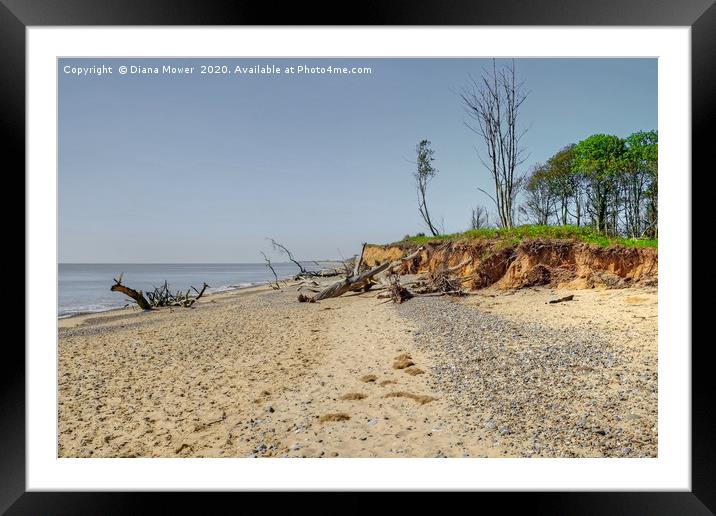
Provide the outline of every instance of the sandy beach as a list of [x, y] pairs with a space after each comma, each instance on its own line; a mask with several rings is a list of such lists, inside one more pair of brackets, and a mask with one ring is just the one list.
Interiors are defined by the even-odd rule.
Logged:
[[[144, 312], [128, 309], [59, 320], [58, 457], [653, 457], [657, 455], [657, 292], [655, 287], [564, 291], [543, 287], [509, 291], [485, 289], [461, 298], [414, 298], [400, 305], [376, 299], [374, 293], [352, 294], [315, 303], [297, 303], [295, 287], [278, 291], [259, 287], [204, 297], [193, 309], [175, 308]], [[572, 293], [575, 300], [551, 305], [547, 301]]]

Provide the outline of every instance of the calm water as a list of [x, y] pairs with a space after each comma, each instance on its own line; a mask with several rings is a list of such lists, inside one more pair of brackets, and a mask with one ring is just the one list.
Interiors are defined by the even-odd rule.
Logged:
[[[99, 312], [122, 307], [134, 301], [120, 293], [110, 291], [114, 278], [124, 272], [122, 283], [134, 289], [146, 291], [167, 281], [171, 290], [186, 290], [192, 286], [200, 289], [204, 281], [210, 286], [207, 293], [248, 287], [273, 280], [273, 275], [263, 263], [261, 264], [59, 264], [59, 272], [58, 317], [65, 317], [82, 313]], [[289, 278], [298, 273], [298, 269], [293, 263], [275, 263], [273, 265], [280, 279]], [[310, 268], [317, 268], [315, 264], [311, 264]]]

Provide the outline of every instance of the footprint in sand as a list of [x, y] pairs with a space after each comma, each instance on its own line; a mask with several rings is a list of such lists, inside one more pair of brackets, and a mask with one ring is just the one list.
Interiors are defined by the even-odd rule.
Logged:
[[394, 358], [393, 369], [405, 369], [411, 366], [415, 365], [410, 354], [405, 353], [399, 355]]
[[426, 373], [421, 369], [417, 367], [410, 367], [406, 369], [403, 371], [407, 374], [414, 376]]
[[348, 393], [340, 397], [341, 400], [361, 400], [367, 398], [367, 395], [366, 395], [362, 393]]
[[329, 414], [326, 414], [320, 417], [319, 420], [321, 423], [328, 422], [337, 422], [350, 420], [350, 415], [343, 413], [333, 413]]
[[372, 374], [368, 374], [361, 377], [360, 380], [361, 381], [365, 383], [375, 382], [377, 380], [377, 376]]
[[413, 400], [417, 402], [422, 405], [436, 400], [436, 398], [424, 395], [417, 395], [412, 393], [401, 391], [391, 392], [384, 395], [384, 398], [399, 397], [408, 398]]
[[393, 384], [397, 384], [397, 381], [393, 380], [386, 380], [382, 381], [378, 384], [382, 387], [386, 387], [385, 386]]

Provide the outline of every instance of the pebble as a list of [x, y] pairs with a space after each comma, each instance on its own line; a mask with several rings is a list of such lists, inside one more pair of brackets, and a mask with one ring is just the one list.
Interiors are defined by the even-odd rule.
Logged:
[[[656, 457], [657, 451], [656, 413], [657, 371], [635, 362], [625, 347], [613, 344], [603, 329], [585, 325], [562, 327], [540, 322], [511, 320], [447, 298], [416, 298], [396, 306], [396, 310], [417, 328], [413, 335], [417, 347], [428, 355], [433, 365], [429, 379], [432, 388], [446, 399], [460, 426], [479, 426], [489, 431], [498, 430], [501, 446], [515, 456], [530, 454], [551, 457], [602, 456]], [[635, 414], [643, 414], [639, 418], [627, 417], [629, 426], [619, 430], [620, 447], [615, 445], [615, 427], [619, 422], [619, 414]]]

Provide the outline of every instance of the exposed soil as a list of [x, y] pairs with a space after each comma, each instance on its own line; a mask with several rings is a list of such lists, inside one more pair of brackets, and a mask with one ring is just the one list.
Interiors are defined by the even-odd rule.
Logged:
[[[576, 241], [533, 239], [510, 245], [496, 240], [433, 242], [424, 245], [425, 249], [414, 259], [404, 264], [400, 272], [404, 274], [428, 273], [433, 274], [442, 269], [463, 264], [456, 273], [470, 279], [464, 284], [473, 289], [479, 289], [491, 286], [501, 289], [515, 289], [539, 286], [576, 289], [600, 287], [611, 288], [621, 288], [631, 286], [653, 286], [657, 284], [658, 270], [658, 254], [655, 248], [631, 248], [616, 246], [605, 248]], [[400, 258], [410, 251], [403, 246], [392, 245], [388, 246], [370, 246], [365, 249], [364, 261], [369, 266]]]

